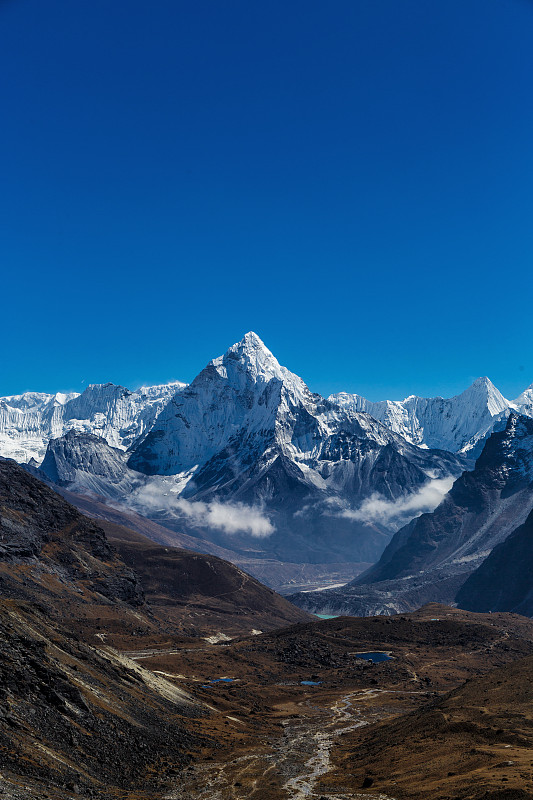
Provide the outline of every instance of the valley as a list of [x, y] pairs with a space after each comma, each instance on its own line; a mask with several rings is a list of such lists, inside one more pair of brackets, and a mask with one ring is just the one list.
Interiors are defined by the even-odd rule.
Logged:
[[[215, 748], [204, 752], [202, 763], [188, 766], [178, 789], [165, 795], [169, 800], [205, 798], [211, 800], [242, 800], [261, 797], [277, 800], [372, 798], [424, 797], [423, 791], [406, 791], [406, 776], [418, 768], [416, 783], [421, 781], [420, 753], [406, 751], [399, 761], [394, 778], [388, 779], [389, 761], [377, 751], [369, 762], [357, 755], [362, 735], [373, 741], [389, 735], [387, 725], [411, 729], [424, 714], [431, 720], [424, 741], [430, 746], [433, 710], [459, 684], [469, 686], [492, 668], [531, 662], [527, 655], [533, 652], [533, 623], [523, 618], [504, 615], [475, 615], [435, 605], [405, 617], [356, 619], [346, 618], [304, 625], [245, 640], [141, 658], [144, 665], [164, 673], [211, 706], [211, 717], [201, 725], [218, 742]], [[490, 738], [495, 752], [505, 752], [508, 734], [483, 723], [477, 728], [459, 730], [448, 757], [458, 759], [470, 736], [473, 747], [484, 734]], [[477, 780], [487, 789], [500, 790], [503, 777], [510, 787], [533, 788], [510, 765], [494, 770], [490, 754], [486, 756], [486, 769], [478, 768]], [[440, 791], [430, 796], [443, 797], [456, 786], [456, 797], [485, 796], [461, 792], [461, 782], [472, 792], [474, 782], [470, 771], [461, 767], [451, 776], [440, 775]], [[392, 653], [392, 660], [373, 665], [355, 657], [353, 648], [365, 649], [379, 646]], [[510, 746], [507, 761], [528, 758], [529, 738]], [[231, 680], [206, 684], [206, 677], [220, 676]], [[301, 685], [305, 679], [314, 686]]]
[[[531, 782], [526, 764], [530, 749], [529, 690], [533, 652], [533, 620], [509, 613], [479, 614], [432, 603], [405, 615], [316, 619], [221, 558], [160, 545], [121, 524], [87, 519], [50, 488], [14, 462], [0, 461], [1, 548], [0, 553], [0, 676], [1, 680], [0, 757], [3, 795], [10, 800], [68, 800], [78, 795], [113, 800], [248, 800], [349, 800], [367, 797], [373, 800], [421, 800], [427, 795], [421, 777], [433, 736], [441, 737], [444, 773], [438, 763], [428, 777], [431, 797], [506, 800], [502, 786], [530, 799]], [[387, 654], [386, 658], [369, 660], [369, 654]]]

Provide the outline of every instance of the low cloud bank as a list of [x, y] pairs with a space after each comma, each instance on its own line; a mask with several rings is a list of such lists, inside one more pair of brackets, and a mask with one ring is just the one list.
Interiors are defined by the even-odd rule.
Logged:
[[259, 538], [271, 535], [275, 529], [271, 522], [262, 512], [260, 508], [239, 503], [222, 503], [218, 501], [213, 501], [208, 503], [191, 501], [179, 498], [176, 502], [176, 508], [197, 524], [220, 529], [229, 534], [243, 532]]
[[274, 533], [275, 527], [264, 513], [260, 507], [237, 503], [214, 501], [209, 502], [193, 501], [182, 498], [173, 492], [169, 492], [167, 487], [156, 485], [147, 485], [137, 490], [131, 497], [131, 505], [138, 513], [169, 512], [177, 516], [184, 516], [195, 525], [217, 529], [229, 534], [245, 533], [258, 538], [266, 537]]
[[451, 477], [435, 479], [422, 486], [420, 490], [406, 497], [401, 497], [394, 501], [388, 500], [378, 494], [374, 494], [365, 500], [357, 510], [345, 509], [339, 514], [344, 518], [360, 521], [367, 524], [378, 523], [386, 526], [400, 522], [405, 523], [423, 513], [432, 511], [438, 506], [453, 484], [455, 478]]

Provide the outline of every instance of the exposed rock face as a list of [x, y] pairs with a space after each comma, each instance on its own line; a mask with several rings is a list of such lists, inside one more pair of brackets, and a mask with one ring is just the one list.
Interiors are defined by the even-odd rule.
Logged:
[[[127, 790], [161, 790], [168, 780], [190, 761], [190, 752], [199, 742], [188, 730], [187, 718], [200, 715], [201, 710], [185, 693], [161, 679], [149, 681], [149, 675], [115, 651], [97, 650], [81, 641], [66, 628], [54, 623], [34, 605], [0, 598], [0, 758], [2, 769], [2, 791], [6, 797], [26, 798], [96, 796], [108, 800]], [[16, 792], [19, 786], [25, 787], [23, 793]]]
[[506, 540], [494, 548], [485, 561], [470, 576], [461, 588], [456, 598], [459, 607], [474, 611], [510, 611], [533, 617], [533, 510], [523, 525], [519, 526]]
[[292, 600], [306, 609], [315, 611], [324, 609], [356, 613], [389, 613], [409, 609], [428, 601], [452, 602], [463, 583], [497, 545], [501, 544], [526, 518], [533, 507], [533, 419], [511, 413], [504, 431], [493, 433], [486, 444], [474, 470], [461, 476], [435, 511], [421, 516], [397, 532], [376, 565], [351, 583], [336, 591], [300, 595]]

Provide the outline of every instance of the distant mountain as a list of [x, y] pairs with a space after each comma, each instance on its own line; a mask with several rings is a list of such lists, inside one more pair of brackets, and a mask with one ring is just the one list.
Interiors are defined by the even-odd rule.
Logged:
[[487, 558], [470, 576], [460, 589], [456, 597], [456, 602], [460, 608], [476, 611], [509, 611], [533, 617], [533, 511], [531, 511], [525, 522], [514, 531], [500, 544], [493, 549]]
[[[103, 437], [112, 446], [131, 451], [144, 438], [149, 440], [138, 456], [142, 459], [154, 450], [154, 441], [148, 436], [160, 413], [187, 384], [174, 382], [168, 384], [144, 387], [134, 391], [111, 383], [90, 385], [83, 393], [61, 393], [51, 394], [31, 392], [0, 398], [0, 455], [27, 462], [33, 457], [39, 464], [44, 456], [49, 439], [64, 435], [71, 429]], [[506, 399], [487, 377], [478, 379], [461, 394], [451, 398], [425, 398], [412, 396], [400, 401], [387, 400], [372, 402], [359, 395], [340, 392], [327, 398], [334, 405], [350, 412], [367, 413], [414, 445], [477, 456], [481, 452], [483, 440], [504, 421], [510, 410], [533, 417], [533, 384], [512, 402]], [[200, 398], [202, 380], [209, 386], [209, 374], [226, 366], [229, 361], [250, 357], [250, 366], [258, 381], [276, 378], [302, 398], [309, 393], [301, 379], [280, 365], [255, 334], [250, 332], [223, 357], [213, 360], [195, 381], [195, 390]], [[228, 429], [225, 418], [216, 434], [222, 411], [204, 408], [208, 413], [206, 424], [212, 431], [202, 442], [205, 450], [196, 451], [194, 438], [190, 437], [167, 466], [159, 462], [157, 469], [167, 469], [174, 475], [174, 467], [188, 462], [195, 466], [209, 455], [209, 441], [215, 448], [227, 439]], [[238, 412], [232, 423], [240, 425], [243, 420]], [[170, 406], [165, 410], [171, 415], [173, 410]]]
[[341, 589], [320, 593], [306, 593], [292, 599], [307, 610], [336, 613], [340, 611], [359, 614], [388, 613], [415, 608], [427, 601], [453, 602], [457, 593], [468, 577], [516, 528], [524, 523], [533, 506], [533, 419], [513, 413], [509, 416], [505, 430], [491, 434], [472, 472], [466, 472], [457, 479], [449, 493], [432, 513], [426, 513], [409, 523], [395, 534], [376, 565]]
[[[51, 441], [41, 468], [51, 480], [78, 492], [93, 493], [117, 500], [133, 510], [181, 532], [195, 535], [242, 556], [298, 563], [372, 562], [380, 555], [400, 519], [414, 515], [406, 501], [436, 480], [459, 474], [466, 461], [450, 453], [416, 448], [365, 413], [346, 411], [310, 391], [301, 379], [281, 366], [257, 336], [250, 332], [224, 355], [211, 361], [192, 383], [174, 394], [152, 425], [130, 448], [128, 457], [92, 435], [71, 432]], [[391, 512], [369, 521], [367, 511], [359, 508], [363, 500], [377, 497]]]
[[478, 379], [461, 394], [448, 399], [411, 396], [402, 401], [386, 401], [372, 402], [356, 394], [339, 393], [330, 396], [329, 400], [346, 409], [370, 414], [392, 430], [417, 445], [476, 455], [480, 453], [485, 439], [498, 425], [502, 425], [511, 409], [533, 417], [533, 386], [513, 402], [507, 401], [487, 376]]
[[521, 413], [529, 416], [533, 416], [533, 383], [515, 400], [514, 404]]
[[162, 409], [171, 397], [186, 384], [175, 382], [161, 386], [143, 387], [133, 392], [123, 387], [109, 383], [101, 385], [91, 385], [82, 393], [58, 393], [53, 395], [33, 392], [0, 398], [0, 456], [26, 462], [32, 458], [39, 462], [43, 459], [49, 440], [63, 435], [71, 429], [104, 437], [110, 445], [124, 449], [128, 448], [151, 427]]
[[144, 477], [127, 468], [127, 453], [109, 445], [104, 438], [86, 433], [79, 433], [71, 429], [66, 435], [50, 440], [40, 471], [55, 484], [68, 487], [73, 491], [78, 491], [85, 494], [96, 494], [106, 498], [119, 498], [127, 495], [144, 482]]

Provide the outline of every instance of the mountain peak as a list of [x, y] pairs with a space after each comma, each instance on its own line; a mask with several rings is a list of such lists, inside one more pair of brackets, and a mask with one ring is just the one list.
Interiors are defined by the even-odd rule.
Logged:
[[255, 332], [251, 331], [244, 336], [242, 340], [232, 345], [223, 356], [213, 359], [211, 364], [222, 377], [232, 380], [236, 379], [240, 383], [241, 379], [236, 376], [246, 374], [254, 381], [267, 382], [274, 378], [283, 381], [290, 377], [297, 378], [280, 365], [275, 357]]
[[476, 379], [459, 397], [467, 399], [470, 403], [476, 398], [486, 404], [488, 411], [492, 417], [496, 416], [505, 410], [509, 408], [509, 403], [488, 377], [484, 376]]
[[245, 334], [239, 345], [257, 348], [267, 349], [260, 337], [253, 331], [250, 331]]
[[495, 393], [499, 395], [500, 393], [499, 391], [489, 378], [486, 376], [482, 376], [473, 381], [473, 382], [465, 391], [471, 394], [473, 391], [480, 392], [490, 394]]
[[531, 409], [533, 406], [533, 384], [530, 384], [514, 401], [512, 406], [517, 407], [524, 412], [529, 413], [531, 412], [526, 409]]
[[482, 376], [478, 378], [473, 382], [472, 386], [481, 387], [485, 387], [487, 388], [494, 387], [494, 385], [490, 379], [486, 376]]

